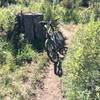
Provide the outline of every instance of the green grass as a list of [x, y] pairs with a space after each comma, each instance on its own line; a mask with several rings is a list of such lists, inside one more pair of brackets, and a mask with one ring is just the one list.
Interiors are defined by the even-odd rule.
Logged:
[[63, 64], [66, 74], [63, 78], [63, 82], [65, 87], [64, 89], [65, 93], [65, 97], [69, 100], [99, 100], [100, 96], [100, 79], [99, 81], [100, 73], [100, 52], [99, 54], [100, 48], [100, 29], [100, 24], [99, 20], [98, 22], [91, 21], [93, 22], [87, 23], [89, 24], [82, 25], [81, 29], [78, 31], [74, 37], [74, 39], [69, 48], [68, 52], [64, 61]]
[[[9, 98], [9, 100], [29, 100], [31, 99], [31, 95], [34, 93], [36, 88], [35, 88], [37, 81], [42, 79], [43, 75], [45, 72], [46, 67], [47, 63], [48, 63], [46, 54], [44, 53], [38, 54], [37, 52], [36, 56], [35, 60], [34, 58], [31, 64], [26, 64], [22, 67], [17, 68], [17, 69], [12, 72], [7, 70], [8, 67], [7, 66], [2, 66], [2, 69], [1, 67], [0, 72], [3, 71], [2, 75], [0, 75], [0, 100], [6, 100], [4, 99]], [[6, 71], [5, 73], [4, 67], [5, 67]]]
[[17, 53], [15, 57], [14, 50], [14, 48], [11, 42], [6, 40], [6, 37], [5, 39], [1, 37], [0, 38], [0, 88], [0, 100], [6, 100], [4, 99], [15, 100], [30, 100], [36, 89], [36, 85], [38, 81], [40, 81], [45, 73], [45, 70], [48, 62], [48, 58], [45, 52], [39, 53], [32, 48], [31, 44], [23, 42], [20, 42], [24, 45], [21, 45], [21, 48], [19, 48]]

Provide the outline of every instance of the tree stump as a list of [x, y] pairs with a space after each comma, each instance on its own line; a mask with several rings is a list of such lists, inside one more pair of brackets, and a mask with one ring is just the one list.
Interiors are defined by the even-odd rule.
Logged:
[[38, 21], [42, 21], [43, 19], [43, 15], [40, 13], [22, 13], [21, 11], [20, 15], [19, 13], [17, 17], [18, 21], [18, 29], [20, 33], [24, 33], [25, 35], [25, 39], [26, 39], [31, 43], [36, 46], [39, 46], [37, 45], [41, 46], [43, 44], [40, 44], [45, 42], [45, 38], [46, 34], [44, 33], [46, 33], [42, 25], [38, 23], [40, 22]]

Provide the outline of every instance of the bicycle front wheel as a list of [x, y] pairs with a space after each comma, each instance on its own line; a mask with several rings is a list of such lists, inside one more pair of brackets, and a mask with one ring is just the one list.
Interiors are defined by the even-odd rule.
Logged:
[[49, 39], [47, 39], [45, 43], [45, 48], [47, 52], [47, 54], [51, 61], [55, 63], [59, 61], [59, 56], [55, 49], [55, 48], [51, 40]]

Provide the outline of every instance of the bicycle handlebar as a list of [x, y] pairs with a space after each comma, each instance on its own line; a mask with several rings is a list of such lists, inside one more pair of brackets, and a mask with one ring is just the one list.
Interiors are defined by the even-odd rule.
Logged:
[[46, 24], [48, 23], [45, 21], [40, 21], [39, 24], [47, 25]]
[[44, 25], [49, 24], [47, 25], [51, 25], [59, 20], [59, 17], [58, 19], [46, 21], [40, 21], [39, 23]]

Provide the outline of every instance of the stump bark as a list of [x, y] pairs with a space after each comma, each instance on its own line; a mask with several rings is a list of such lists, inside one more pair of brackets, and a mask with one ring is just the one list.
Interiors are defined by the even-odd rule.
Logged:
[[25, 35], [25, 39], [26, 39], [31, 43], [36, 46], [39, 46], [37, 45], [41, 46], [43, 44], [40, 44], [45, 42], [45, 40], [46, 34], [44, 33], [46, 33], [43, 26], [40, 24], [39, 25], [39, 21], [42, 21], [43, 19], [43, 15], [40, 13], [25, 13], [25, 14], [21, 12], [20, 15], [19, 13], [17, 17], [18, 21], [18, 29], [20, 33], [24, 33]]

